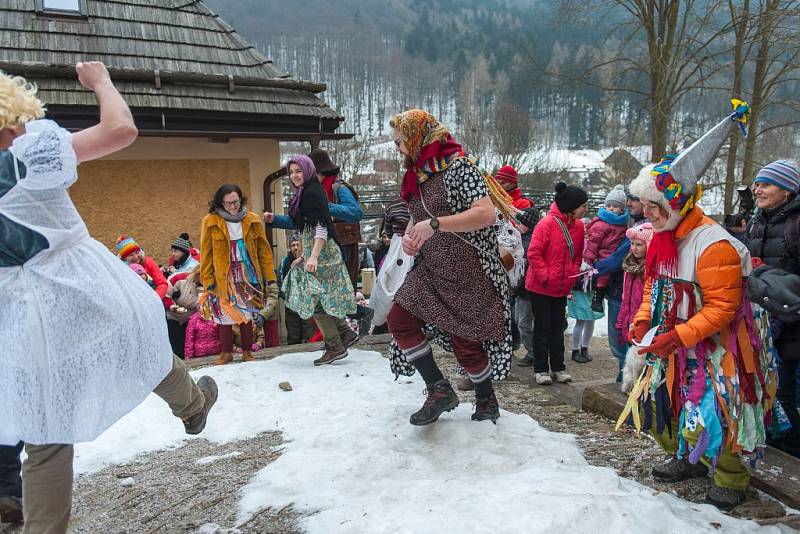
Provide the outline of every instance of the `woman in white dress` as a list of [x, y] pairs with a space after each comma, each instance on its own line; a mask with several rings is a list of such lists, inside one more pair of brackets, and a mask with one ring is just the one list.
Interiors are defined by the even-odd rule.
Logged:
[[36, 89], [21, 78], [0, 74], [0, 304], [0, 336], [2, 340], [0, 386], [0, 444], [26, 443], [27, 460], [23, 466], [24, 533], [65, 533], [71, 508], [73, 443], [92, 440], [144, 400], [152, 390], [166, 400], [189, 434], [201, 432], [217, 395], [215, 383], [205, 376], [195, 385], [181, 360], [172, 357], [162, 305], [155, 293], [100, 243], [91, 238], [66, 189], [77, 180], [76, 164], [106, 156], [131, 144], [138, 135], [130, 111], [113, 84], [102, 62], [78, 63], [78, 79], [83, 86], [95, 93], [100, 109], [100, 123], [73, 135], [49, 120], [38, 120], [45, 112], [35, 93]]

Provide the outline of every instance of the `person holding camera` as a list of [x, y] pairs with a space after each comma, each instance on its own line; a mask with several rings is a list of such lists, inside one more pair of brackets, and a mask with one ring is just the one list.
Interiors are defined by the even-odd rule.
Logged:
[[[760, 210], [753, 218], [746, 233], [748, 248], [754, 258], [759, 258], [767, 265], [800, 276], [800, 192], [800, 173], [797, 162], [780, 160], [771, 163], [761, 169], [753, 182], [755, 204]], [[791, 429], [774, 445], [796, 456], [800, 456], [800, 415], [797, 402], [797, 371], [800, 360], [800, 329], [790, 327], [782, 320], [773, 318], [771, 322], [773, 341], [780, 357], [778, 398], [791, 424]]]

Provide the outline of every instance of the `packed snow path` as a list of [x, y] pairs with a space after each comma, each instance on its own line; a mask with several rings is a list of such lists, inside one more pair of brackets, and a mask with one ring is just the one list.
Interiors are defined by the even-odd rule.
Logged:
[[[694, 504], [618, 476], [613, 470], [588, 465], [571, 435], [548, 432], [529, 416], [503, 412], [498, 424], [470, 421], [472, 407], [465, 403], [433, 425], [420, 428], [408, 425], [408, 416], [421, 405], [423, 385], [418, 377], [393, 381], [386, 360], [377, 353], [353, 350], [347, 359], [328, 367], [314, 368], [311, 361], [319, 354], [290, 354], [272, 360], [198, 370], [193, 375], [210, 374], [219, 382], [220, 396], [202, 437], [219, 444], [247, 439], [267, 431], [282, 431], [285, 444], [280, 456], [259, 472], [241, 491], [237, 514], [239, 525], [264, 508], [281, 509], [289, 507], [300, 516], [298, 527], [309, 533], [397, 532], [406, 533], [441, 531], [552, 532], [554, 528], [580, 532], [602, 529], [610, 531], [649, 531], [657, 525], [658, 532], [778, 532], [778, 528], [766, 528], [721, 514], [710, 506]], [[133, 460], [139, 454], [181, 446], [187, 438], [162, 401], [153, 396], [94, 442], [76, 447], [76, 473], [87, 473]], [[289, 380], [294, 390], [285, 393], [276, 384]], [[192, 469], [214, 464], [212, 457]]]

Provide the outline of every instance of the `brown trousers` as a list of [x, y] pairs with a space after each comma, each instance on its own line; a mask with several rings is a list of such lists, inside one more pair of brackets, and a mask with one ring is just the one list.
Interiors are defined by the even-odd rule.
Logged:
[[[25, 449], [28, 456], [22, 467], [23, 487], [24, 534], [61, 534], [66, 533], [70, 517], [73, 481], [73, 446], [69, 444], [58, 444], [38, 445], [26, 444]], [[203, 394], [189, 375], [183, 360], [173, 355], [173, 368], [156, 388], [154, 392], [168, 403], [174, 415], [179, 418], [193, 415], [203, 408], [205, 400]]]

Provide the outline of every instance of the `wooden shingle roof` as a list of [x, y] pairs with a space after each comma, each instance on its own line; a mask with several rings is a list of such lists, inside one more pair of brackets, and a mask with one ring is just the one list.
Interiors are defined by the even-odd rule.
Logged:
[[326, 89], [324, 84], [293, 79], [258, 52], [226, 23], [199, 0], [86, 0], [86, 17], [71, 17], [37, 13], [35, 0], [3, 0], [0, 4], [0, 69], [29, 78], [38, 85], [40, 96], [53, 114], [77, 127], [96, 116], [96, 103], [92, 94], [81, 87], [76, 79], [74, 67], [79, 61], [100, 60], [107, 65], [117, 86], [131, 108], [142, 133], [163, 133], [206, 134], [210, 132], [300, 138], [310, 133], [328, 137], [347, 136], [333, 133], [344, 118], [324, 103], [318, 95]]

